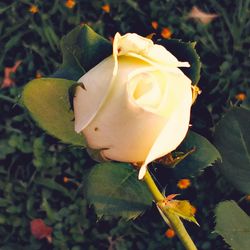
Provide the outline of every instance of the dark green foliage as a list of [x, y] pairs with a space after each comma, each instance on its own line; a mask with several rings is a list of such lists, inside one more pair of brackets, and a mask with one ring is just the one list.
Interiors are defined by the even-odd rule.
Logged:
[[228, 111], [218, 124], [215, 129], [215, 143], [221, 153], [222, 157], [222, 162], [220, 165], [221, 170], [228, 180], [239, 190], [249, 195], [250, 191], [250, 129], [250, 111], [246, 109], [242, 108], [235, 107]]
[[152, 196], [144, 182], [138, 181], [138, 172], [131, 166], [127, 164], [111, 163], [103, 163], [94, 166], [86, 178], [86, 182], [84, 185], [86, 192], [86, 196], [89, 202], [94, 205], [98, 217], [114, 216], [116, 217], [121, 216], [126, 219], [134, 219], [152, 205]]
[[216, 148], [205, 138], [194, 132], [190, 131], [182, 143], [178, 148], [177, 151], [183, 152], [185, 153], [193, 149], [193, 152], [180, 162], [174, 169], [174, 173], [177, 178], [181, 179], [181, 178], [193, 176], [197, 174], [201, 171], [206, 167], [211, 166], [216, 161], [221, 159], [220, 155]]
[[106, 40], [102, 37], [94, 32], [91, 28], [86, 25], [82, 25], [77, 27], [70, 32], [62, 38], [61, 43], [61, 49], [63, 57], [63, 61], [61, 67], [52, 75], [53, 77], [69, 79], [70, 80], [77, 80], [87, 71], [96, 65], [108, 56], [112, 54], [112, 47], [110, 42]]
[[39, 126], [45, 130], [45, 131], [59, 139], [63, 142], [68, 143], [79, 146], [85, 146], [84, 139], [82, 135], [75, 133], [74, 128], [74, 116], [73, 112], [70, 107], [68, 92], [69, 88], [75, 83], [74, 81], [56, 78], [42, 78], [40, 79], [36, 79], [28, 83], [25, 87], [22, 95], [22, 99], [23, 103]]
[[225, 201], [218, 204], [216, 211], [216, 226], [215, 231], [223, 237], [226, 242], [230, 245], [233, 250], [248, 250], [250, 245], [250, 239], [249, 235], [250, 231], [250, 217], [238, 206], [236, 202], [232, 201]]
[[192, 85], [196, 85], [198, 82], [200, 78], [200, 74], [201, 66], [200, 59], [195, 49], [196, 43], [197, 42], [190, 42], [186, 43], [179, 41], [181, 40], [173, 39], [166, 39], [156, 42], [163, 46], [169, 51], [176, 56], [179, 61], [188, 62], [192, 66], [188, 68], [182, 68], [182, 71], [191, 79], [192, 83]]

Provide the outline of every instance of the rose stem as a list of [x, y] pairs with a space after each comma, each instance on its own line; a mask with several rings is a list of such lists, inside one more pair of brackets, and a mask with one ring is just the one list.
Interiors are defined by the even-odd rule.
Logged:
[[[197, 249], [188, 233], [179, 217], [172, 213], [166, 209], [161, 210], [168, 219], [173, 229], [187, 250], [197, 250]], [[147, 170], [146, 173], [143, 180], [144, 180], [153, 196], [156, 203], [160, 201], [164, 200], [165, 197], [162, 194], [157, 187], [149, 172]]]

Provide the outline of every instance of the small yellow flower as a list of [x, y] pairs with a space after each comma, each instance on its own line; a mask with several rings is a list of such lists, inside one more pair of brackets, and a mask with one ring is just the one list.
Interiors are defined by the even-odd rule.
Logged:
[[175, 231], [172, 229], [171, 228], [167, 229], [167, 231], [165, 232], [165, 236], [168, 238], [173, 238], [175, 235]]
[[152, 21], [151, 24], [154, 30], [155, 28], [155, 31], [158, 27], [159, 26], [157, 21]]
[[179, 180], [177, 184], [178, 188], [183, 189], [184, 189], [188, 188], [191, 184], [191, 183], [190, 179], [183, 179]]
[[38, 7], [34, 5], [31, 5], [29, 9], [29, 13], [30, 12], [33, 14], [40, 12], [39, 11]]
[[102, 10], [107, 13], [110, 13], [110, 5], [108, 4], [106, 4], [102, 6]]
[[65, 2], [65, 6], [70, 9], [71, 9], [75, 6], [76, 2], [73, 0], [68, 0]]
[[238, 93], [235, 97], [238, 101], [243, 101], [247, 98], [246, 94], [241, 92], [242, 93]]
[[172, 33], [170, 29], [166, 27], [164, 28], [162, 28], [161, 35], [163, 38], [167, 39], [171, 37]]

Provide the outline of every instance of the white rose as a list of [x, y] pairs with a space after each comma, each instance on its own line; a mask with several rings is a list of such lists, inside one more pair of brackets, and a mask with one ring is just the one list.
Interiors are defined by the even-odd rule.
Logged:
[[143, 178], [147, 164], [158, 158], [163, 156], [172, 151], [179, 145], [186, 135], [189, 126], [190, 112], [192, 101], [191, 80], [177, 67], [189, 67], [188, 62], [181, 62], [161, 45], [154, 44], [151, 40], [138, 35], [129, 33], [123, 36], [118, 33], [114, 37], [113, 54], [105, 59], [85, 74], [78, 81], [82, 83], [82, 87], [77, 87], [74, 101], [75, 123], [75, 129], [77, 133], [82, 132], [85, 137], [90, 148], [99, 149], [103, 158], [124, 162], [140, 163], [141, 167], [139, 175], [139, 179]]

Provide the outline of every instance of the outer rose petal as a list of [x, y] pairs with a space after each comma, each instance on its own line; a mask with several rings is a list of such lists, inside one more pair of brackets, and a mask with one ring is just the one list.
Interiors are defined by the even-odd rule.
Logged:
[[111, 91], [103, 106], [92, 121], [83, 131], [84, 134], [90, 147], [97, 149], [105, 149], [100, 152], [105, 158], [109, 158], [113, 160], [128, 162], [143, 162], [146, 158], [147, 154], [165, 123], [165, 118], [156, 114], [147, 111], [136, 105], [129, 100], [127, 93], [127, 80], [130, 73], [135, 71], [148, 65], [142, 61], [135, 58], [123, 57], [119, 57], [119, 67], [117, 77], [115, 80]]
[[113, 54], [124, 55], [136, 57], [155, 65], [173, 67], [188, 67], [190, 66], [188, 62], [179, 62], [176, 57], [163, 47], [163, 46], [155, 44], [151, 40], [138, 35], [134, 33], [129, 33], [123, 36], [122, 37], [118, 32], [115, 36], [114, 40], [113, 49], [114, 47]]
[[181, 142], [184, 138], [188, 130], [190, 117], [190, 111], [192, 103], [192, 93], [190, 85], [186, 84], [184, 91], [186, 93], [181, 102], [176, 108], [172, 114], [156, 140], [153, 145], [147, 157], [140, 170], [139, 175], [139, 179], [143, 178], [145, 174], [147, 164], [160, 157], [174, 150]]
[[113, 79], [113, 71], [115, 62], [112, 55], [101, 62], [96, 66], [89, 71], [78, 80], [78, 82], [82, 82], [84, 84], [84, 88], [77, 86], [76, 93], [77, 98], [74, 98], [74, 103], [75, 125], [75, 131], [78, 133], [84, 129], [91, 121], [95, 116], [101, 106], [105, 100], [105, 99], [109, 92], [112, 85]]

